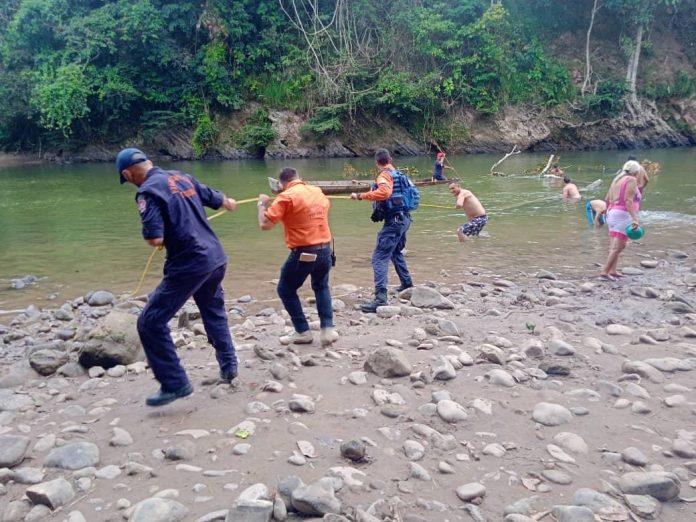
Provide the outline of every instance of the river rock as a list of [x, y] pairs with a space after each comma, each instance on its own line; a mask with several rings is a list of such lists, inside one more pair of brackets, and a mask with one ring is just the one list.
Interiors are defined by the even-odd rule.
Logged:
[[606, 328], [607, 334], [612, 335], [630, 335], [633, 333], [633, 329], [627, 326], [619, 324], [609, 324]]
[[339, 514], [341, 510], [341, 502], [335, 495], [332, 487], [324, 481], [321, 480], [313, 484], [300, 486], [293, 490], [291, 500], [293, 508], [304, 515], [317, 515], [322, 516], [326, 514], [333, 513]]
[[653, 497], [645, 495], [625, 495], [624, 500], [631, 511], [640, 517], [649, 520], [657, 519], [661, 511], [661, 504]]
[[[574, 495], [573, 500], [576, 506], [583, 506], [589, 509], [603, 519], [610, 520], [617, 520], [621, 521], [629, 519], [629, 514], [624, 506], [605, 494], [588, 488], [583, 488], [576, 491]], [[567, 519], [571, 521], [574, 519]]]
[[48, 350], [39, 350], [32, 353], [29, 357], [29, 362], [32, 368], [40, 374], [44, 376], [48, 376], [54, 374], [58, 368], [69, 362], [69, 355], [63, 351], [46, 349]]
[[469, 502], [476, 498], [485, 496], [486, 492], [486, 487], [479, 483], [476, 482], [467, 484], [457, 487], [456, 492], [457, 496], [464, 502]]
[[566, 408], [557, 404], [541, 402], [534, 407], [532, 418], [537, 422], [546, 426], [558, 426], [570, 422], [572, 419], [572, 413]]
[[180, 522], [186, 519], [188, 512], [188, 508], [182, 504], [172, 499], [168, 498], [153, 497], [142, 501], [135, 505], [128, 520], [130, 522]]
[[31, 440], [28, 437], [12, 435], [4, 435], [0, 437], [0, 468], [11, 468], [19, 464], [23, 461]]
[[557, 505], [552, 508], [552, 514], [555, 518], [557, 522], [595, 522], [594, 512], [590, 508], [582, 506], [567, 506]]
[[340, 452], [343, 457], [355, 462], [359, 462], [364, 460], [366, 455], [366, 446], [363, 442], [356, 440], [350, 440], [342, 443], [340, 447]]
[[561, 485], [568, 485], [572, 483], [572, 477], [566, 473], [559, 470], [544, 470], [540, 473], [544, 479], [550, 482]]
[[456, 376], [456, 371], [448, 359], [443, 356], [437, 356], [436, 360], [432, 363], [432, 378], [435, 380], [441, 380], [445, 381], [454, 379]]
[[676, 455], [682, 458], [687, 458], [691, 459], [696, 458], [696, 444], [690, 441], [683, 438], [677, 438], [673, 441], [672, 448], [672, 452]]
[[112, 304], [115, 300], [115, 297], [113, 293], [106, 291], [101, 290], [99, 291], [95, 291], [90, 293], [85, 296], [85, 300], [88, 305], [97, 307], [100, 306], [104, 306]]
[[516, 382], [513, 376], [506, 371], [501, 369], [493, 369], [485, 374], [485, 376], [491, 384], [498, 385], [506, 387], [511, 387], [515, 386]]
[[449, 400], [440, 400], [437, 404], [437, 414], [445, 421], [451, 423], [457, 423], [466, 420], [468, 416], [464, 407], [455, 401]]
[[99, 449], [95, 444], [88, 442], [75, 442], [53, 449], [47, 456], [44, 462], [44, 466], [51, 468], [57, 468], [69, 470], [76, 470], [92, 466], [98, 466], [100, 459], [100, 454]]
[[30, 407], [34, 406], [34, 400], [30, 395], [23, 393], [16, 393], [10, 390], [0, 389], [0, 412], [7, 411], [20, 411], [28, 409]]
[[553, 440], [558, 446], [562, 447], [571, 453], [583, 455], [588, 454], [589, 450], [588, 446], [584, 439], [578, 435], [570, 432], [560, 432], [554, 436]]
[[652, 358], [644, 360], [643, 362], [663, 372], [670, 373], [678, 371], [691, 371], [693, 368], [691, 364], [688, 360], [684, 360], [672, 357], [665, 357], [663, 358]]
[[451, 301], [440, 294], [437, 290], [423, 286], [417, 286], [412, 289], [411, 298], [411, 305], [420, 308], [454, 309], [454, 305]]
[[403, 449], [404, 453], [409, 461], [417, 461], [423, 458], [425, 454], [425, 447], [420, 443], [416, 441], [412, 440], [406, 440], [403, 445]]
[[552, 339], [549, 344], [549, 351], [555, 355], [560, 356], [570, 356], [575, 354], [575, 349], [568, 343], [560, 339]]
[[44, 505], [53, 510], [66, 504], [75, 497], [75, 493], [70, 483], [62, 477], [32, 486], [26, 489], [26, 494], [32, 503]]
[[386, 306], [378, 306], [376, 310], [377, 316], [381, 318], [389, 318], [397, 316], [401, 313], [401, 308], [398, 306], [390, 306], [384, 305]]
[[623, 475], [619, 482], [619, 487], [623, 493], [637, 495], [649, 495], [661, 501], [668, 501], [677, 497], [680, 493], [681, 485], [679, 479], [674, 473], [664, 472], [630, 472]]
[[118, 365], [128, 365], [144, 358], [136, 326], [137, 316], [117, 310], [113, 310], [103, 318], [100, 324], [89, 333], [87, 341], [82, 348], [79, 354], [79, 362], [85, 367], [100, 366], [107, 369]]
[[640, 467], [644, 467], [648, 464], [648, 460], [646, 456], [637, 448], [633, 447], [629, 447], [622, 450], [621, 455], [623, 461], [629, 464]]
[[381, 377], [402, 377], [410, 374], [413, 369], [403, 351], [390, 347], [381, 347], [370, 353], [364, 365], [365, 370], [373, 373]]

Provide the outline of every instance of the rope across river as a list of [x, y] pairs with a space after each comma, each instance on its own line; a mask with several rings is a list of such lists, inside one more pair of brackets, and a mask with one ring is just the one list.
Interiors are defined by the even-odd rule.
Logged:
[[[163, 250], [163, 246], [159, 246], [154, 248], [147, 260], [145, 267], [141, 275], [138, 284], [128, 297], [131, 298], [137, 295], [141, 289], [144, 281], [150, 269], [156, 253]], [[451, 206], [438, 205], [432, 204], [421, 204], [418, 207], [436, 208], [440, 209], [455, 210], [455, 208]], [[210, 221], [228, 213], [228, 210], [223, 210], [208, 216], [207, 220]], [[258, 198], [249, 198], [236, 201], [237, 205], [255, 202], [258, 201]], [[328, 199], [343, 199], [347, 200], [351, 199], [350, 196], [328, 195]], [[500, 210], [507, 210], [530, 203], [525, 201], [522, 205], [516, 205]]]

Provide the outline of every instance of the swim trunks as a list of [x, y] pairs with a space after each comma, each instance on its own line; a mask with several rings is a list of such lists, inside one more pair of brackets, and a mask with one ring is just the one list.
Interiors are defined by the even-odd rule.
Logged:
[[476, 217], [470, 220], [466, 223], [462, 225], [459, 229], [464, 235], [469, 236], [478, 236], [483, 228], [487, 224], [488, 218], [486, 214]]

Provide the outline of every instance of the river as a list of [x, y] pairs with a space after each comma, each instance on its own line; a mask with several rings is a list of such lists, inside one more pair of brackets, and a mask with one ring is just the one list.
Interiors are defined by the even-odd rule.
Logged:
[[[141, 239], [133, 185], [120, 186], [112, 164], [38, 165], [0, 167], [0, 311], [29, 305], [52, 306], [95, 289], [107, 289], [119, 293], [134, 289], [151, 249]], [[454, 209], [423, 207], [416, 212], [407, 247], [407, 257], [416, 282], [449, 277], [456, 282], [472, 272], [491, 271], [505, 276], [542, 268], [589, 276], [596, 274], [607, 249], [606, 229], [593, 230], [587, 226], [584, 203], [564, 203], [560, 197], [562, 182], [522, 174], [547, 161], [547, 155], [525, 153], [508, 158], [497, 170], [516, 175], [509, 177], [490, 176], [489, 171], [500, 155], [467, 155], [448, 158], [464, 186], [477, 194], [489, 213], [488, 236], [460, 245], [454, 232], [464, 218]], [[681, 247], [684, 241], [693, 241], [696, 221], [696, 148], [641, 151], [640, 157], [660, 162], [662, 168], [649, 184], [640, 217], [647, 231], [642, 241], [630, 244], [629, 250], [637, 252]], [[280, 228], [262, 233], [257, 226], [255, 204], [247, 204], [212, 222], [230, 258], [226, 287], [229, 298], [247, 294], [272, 298], [280, 265], [287, 254]], [[342, 179], [346, 163], [363, 173], [373, 165], [369, 159], [316, 159], [310, 160], [161, 163], [163, 167], [187, 171], [238, 200], [255, 196], [260, 192], [269, 192], [266, 177], [276, 175], [282, 166], [295, 166], [306, 179]], [[330, 225], [335, 236], [338, 264], [332, 275], [332, 284], [349, 283], [371, 288], [370, 256], [378, 226], [370, 221], [369, 203], [333, 200]], [[626, 160], [626, 151], [562, 153], [560, 164], [581, 188], [600, 178], [602, 185], [585, 196], [603, 198], [612, 175]], [[445, 186], [422, 188], [422, 204], [452, 206], [453, 198]], [[417, 169], [424, 178], [432, 171], [432, 158], [399, 158], [394, 163]], [[153, 289], [161, 275], [163, 253], [158, 253], [141, 292]], [[33, 273], [39, 281], [20, 290], [11, 288], [11, 279]], [[399, 283], [391, 271], [390, 283]]]

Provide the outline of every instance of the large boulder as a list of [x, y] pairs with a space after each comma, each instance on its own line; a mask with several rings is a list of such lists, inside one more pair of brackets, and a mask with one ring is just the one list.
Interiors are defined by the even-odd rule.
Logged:
[[90, 442], [74, 442], [54, 449], [48, 454], [44, 462], [45, 467], [62, 469], [67, 470], [76, 470], [88, 467], [96, 467], [100, 461], [100, 452], [98, 447], [94, 444]]
[[109, 313], [98, 326], [89, 333], [87, 341], [79, 354], [79, 362], [85, 367], [100, 366], [104, 368], [109, 368], [119, 365], [128, 365], [144, 358], [136, 326], [137, 316], [122, 311], [114, 310]]
[[454, 309], [454, 305], [451, 301], [440, 294], [437, 290], [423, 286], [417, 286], [412, 289], [411, 296], [411, 305], [420, 308]]
[[626, 494], [637, 495], [649, 495], [661, 501], [668, 501], [673, 499], [679, 495], [681, 486], [680, 480], [674, 473], [664, 472], [630, 472], [623, 475], [619, 482], [619, 486], [622, 492]]
[[399, 377], [409, 375], [412, 371], [412, 367], [404, 353], [394, 348], [388, 347], [381, 347], [370, 354], [364, 364], [365, 370], [373, 373], [381, 377]]
[[40, 374], [44, 376], [48, 376], [54, 374], [58, 369], [69, 361], [69, 355], [63, 351], [57, 350], [40, 350], [32, 353], [29, 357], [29, 362], [32, 368]]

